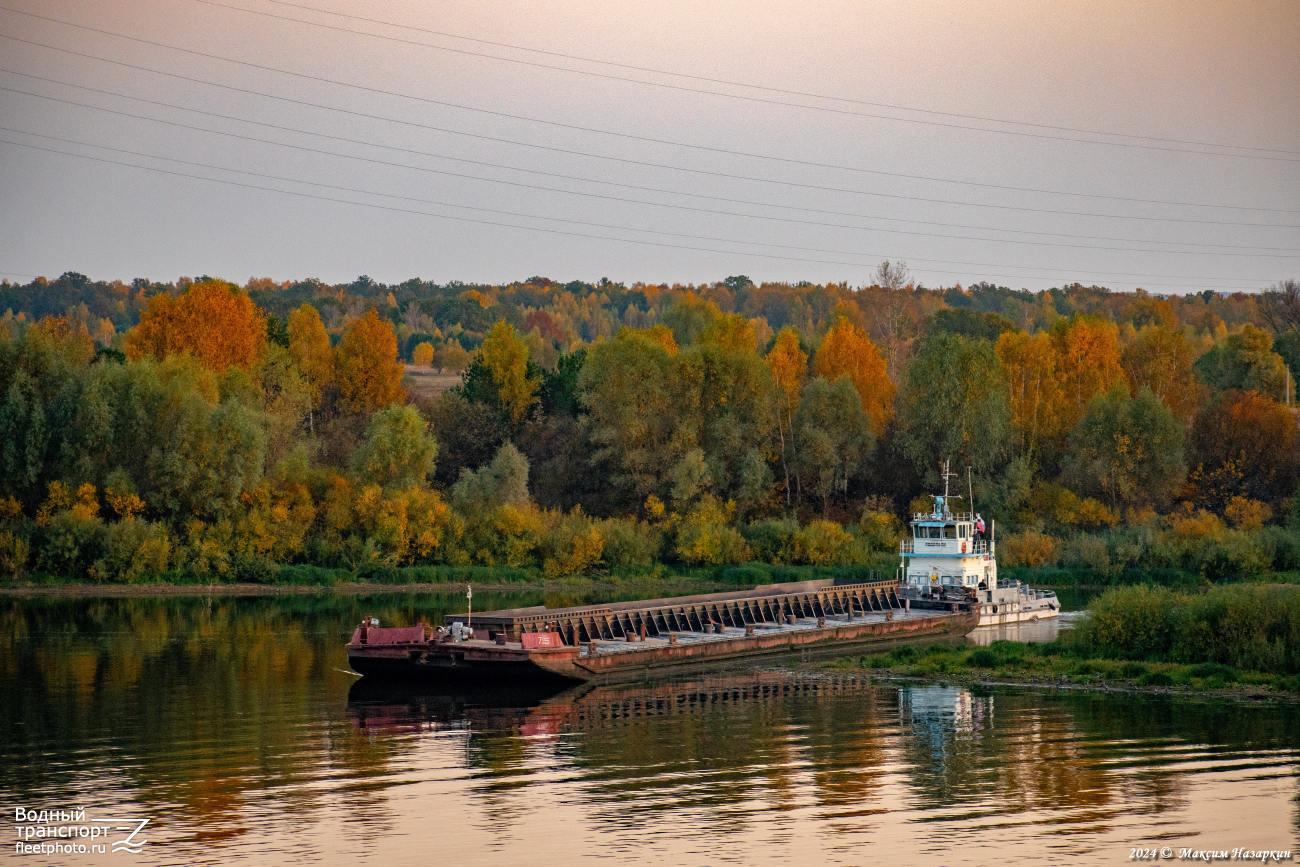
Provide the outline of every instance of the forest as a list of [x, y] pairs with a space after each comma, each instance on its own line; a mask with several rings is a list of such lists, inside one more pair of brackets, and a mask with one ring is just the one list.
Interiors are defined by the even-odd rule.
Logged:
[[[1074, 284], [1036, 293], [986, 284], [929, 289], [912, 281], [904, 264], [884, 262], [869, 286], [755, 283], [742, 275], [698, 286], [557, 282], [539, 277], [506, 285], [303, 281], [180, 279], [172, 283], [95, 281], [77, 273], [0, 287], [0, 573], [9, 581], [277, 581], [286, 570], [342, 570], [366, 580], [412, 567], [487, 567], [555, 578], [667, 568], [711, 568], [739, 582], [771, 574], [771, 567], [870, 567], [892, 574], [905, 521], [939, 488], [943, 460], [959, 475], [953, 484], [996, 529], [999, 561], [1046, 581], [1205, 583], [1300, 571], [1300, 434], [1292, 391], [1300, 360], [1300, 284], [1287, 280], [1259, 293], [1158, 295]], [[424, 372], [456, 379], [445, 391], [416, 386]]]

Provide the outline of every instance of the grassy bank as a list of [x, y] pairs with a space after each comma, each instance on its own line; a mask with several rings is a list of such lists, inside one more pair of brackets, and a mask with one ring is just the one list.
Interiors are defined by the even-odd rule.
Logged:
[[1006, 682], [1047, 685], [1105, 687], [1141, 690], [1188, 689], [1195, 691], [1222, 690], [1300, 694], [1300, 676], [1241, 669], [1215, 662], [1187, 663], [1147, 662], [1090, 656], [1066, 641], [1041, 645], [999, 640], [986, 648], [956, 645], [903, 646], [882, 654], [839, 660], [828, 665], [838, 670], [865, 670], [876, 675], [903, 678]]
[[[1185, 589], [1203, 589], [1213, 583], [1204, 574], [1175, 568], [1129, 568], [1116, 572], [1105, 572], [1088, 568], [1067, 568], [1055, 566], [1015, 567], [1003, 567], [999, 569], [1000, 581], [1018, 580], [1031, 586], [1061, 590], [1097, 590], [1115, 587], [1153, 585]], [[1279, 571], [1252, 575], [1236, 574], [1223, 577], [1220, 583], [1237, 583], [1300, 584], [1300, 571]]]
[[864, 668], [910, 677], [991, 677], [1021, 681], [1120, 685], [1141, 688], [1183, 687], [1200, 690], [1250, 686], [1291, 693], [1300, 692], [1300, 587], [1285, 585], [1238, 585], [1215, 586], [1202, 592], [1185, 592], [1163, 587], [1130, 587], [1109, 590], [1089, 602], [1087, 616], [1055, 643], [1038, 644], [998, 641], [986, 648], [963, 646], [899, 647], [887, 653], [838, 661], [839, 667]]

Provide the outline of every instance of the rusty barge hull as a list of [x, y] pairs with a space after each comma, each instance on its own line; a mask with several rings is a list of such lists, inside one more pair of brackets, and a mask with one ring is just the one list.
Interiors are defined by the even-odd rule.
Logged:
[[[838, 585], [828, 580], [759, 587], [748, 591], [560, 609], [530, 608], [474, 614], [474, 638], [456, 640], [427, 626], [400, 629], [358, 628], [347, 648], [350, 666], [366, 676], [459, 680], [520, 679], [612, 682], [641, 678], [653, 673], [777, 660], [794, 656], [803, 659], [835, 655], [866, 648], [881, 648], [912, 640], [957, 638], [973, 630], [979, 613], [957, 604], [918, 608], [899, 597], [894, 582], [868, 582]], [[447, 623], [468, 621], [467, 615], [448, 615]]]

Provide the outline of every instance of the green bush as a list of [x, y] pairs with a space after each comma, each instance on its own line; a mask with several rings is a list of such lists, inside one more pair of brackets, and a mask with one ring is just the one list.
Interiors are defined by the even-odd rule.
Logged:
[[1233, 667], [1217, 663], [1202, 663], [1191, 667], [1188, 671], [1188, 675], [1194, 678], [1207, 679], [1215, 679], [1225, 682], [1235, 682], [1238, 678], [1238, 673]]
[[1161, 671], [1152, 671], [1142, 676], [1138, 682], [1140, 686], [1159, 687], [1164, 687], [1173, 685], [1173, 679], [1168, 673]]
[[999, 663], [999, 659], [994, 653], [987, 649], [981, 648], [971, 653], [967, 658], [967, 664], [973, 668], [990, 669], [998, 668]]

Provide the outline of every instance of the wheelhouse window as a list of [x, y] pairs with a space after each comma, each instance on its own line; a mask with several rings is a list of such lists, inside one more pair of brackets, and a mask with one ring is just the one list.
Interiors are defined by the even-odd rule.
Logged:
[[943, 528], [943, 537], [947, 539], [953, 539], [957, 538], [956, 529], [957, 529], [955, 525], [945, 525]]

